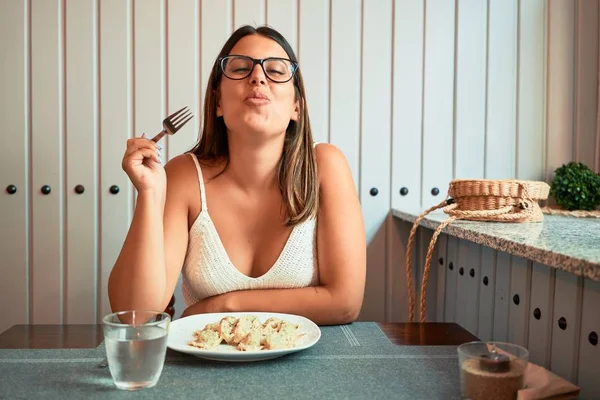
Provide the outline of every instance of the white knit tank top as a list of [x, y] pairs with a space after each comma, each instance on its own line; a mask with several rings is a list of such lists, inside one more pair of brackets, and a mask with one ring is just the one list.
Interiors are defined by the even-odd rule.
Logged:
[[204, 182], [200, 165], [195, 155], [190, 154], [196, 166], [199, 182], [201, 203], [202, 209], [190, 229], [187, 251], [182, 270], [182, 293], [187, 306], [191, 305], [205, 298], [233, 291], [252, 289], [296, 288], [319, 285], [319, 279], [316, 249], [316, 219], [312, 218], [293, 227], [290, 235], [282, 251], [273, 266], [263, 275], [256, 278], [250, 277], [240, 272], [232, 263], [228, 256], [209, 214], [205, 193]]

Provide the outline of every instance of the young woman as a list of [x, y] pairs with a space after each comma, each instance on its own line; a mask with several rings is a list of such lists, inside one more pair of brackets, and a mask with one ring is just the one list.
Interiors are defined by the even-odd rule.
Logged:
[[343, 154], [334, 145], [313, 143], [303, 82], [296, 58], [288, 42], [276, 31], [268, 27], [244, 26], [234, 32], [225, 44], [212, 68], [205, 97], [203, 130], [199, 142], [190, 152], [175, 157], [163, 168], [157, 155], [159, 145], [143, 137], [128, 140], [122, 164], [138, 193], [133, 222], [107, 284], [112, 311], [131, 309], [164, 310], [173, 294], [179, 275], [183, 274], [183, 292], [187, 305], [183, 316], [199, 313], [234, 311], [281, 312], [302, 315], [321, 325], [350, 323], [357, 318], [362, 305], [366, 271], [366, 241], [360, 205], [349, 166]]

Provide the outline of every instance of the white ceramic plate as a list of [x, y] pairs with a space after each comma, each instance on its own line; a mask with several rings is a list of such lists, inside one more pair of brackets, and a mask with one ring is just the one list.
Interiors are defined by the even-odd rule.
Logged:
[[[290, 314], [255, 312], [242, 312], [240, 313], [218, 313], [193, 315], [172, 321], [169, 330], [167, 345], [170, 349], [180, 352], [211, 360], [235, 362], [244, 362], [265, 360], [304, 350], [311, 347], [319, 341], [321, 334], [319, 327], [312, 321], [304, 317]], [[198, 348], [187, 344], [194, 338], [193, 333], [204, 328], [208, 324], [218, 322], [224, 317], [229, 316], [239, 317], [243, 315], [256, 315], [262, 324], [270, 317], [280, 318], [294, 324], [299, 324], [299, 333], [304, 334], [298, 341], [294, 348], [286, 349], [247, 351], [241, 351], [230, 345], [222, 344], [210, 350]]]

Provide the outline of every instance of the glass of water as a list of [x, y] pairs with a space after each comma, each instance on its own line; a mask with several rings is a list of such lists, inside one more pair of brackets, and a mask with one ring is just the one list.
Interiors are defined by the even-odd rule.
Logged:
[[118, 312], [107, 315], [103, 318], [103, 329], [108, 365], [116, 387], [120, 389], [133, 390], [148, 388], [155, 386], [161, 375], [165, 359], [167, 346], [167, 337], [171, 318], [166, 312], [140, 311], [135, 310]]

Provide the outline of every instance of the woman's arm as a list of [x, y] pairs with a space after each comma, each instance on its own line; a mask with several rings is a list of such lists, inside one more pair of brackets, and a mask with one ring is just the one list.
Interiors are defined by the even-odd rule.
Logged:
[[192, 162], [188, 155], [186, 160], [179, 156], [170, 161], [165, 167], [167, 185], [166, 194], [151, 192], [139, 192], [132, 222], [121, 251], [111, 272], [108, 283], [108, 295], [113, 312], [135, 309], [162, 311], [166, 308], [174, 291], [183, 262], [187, 246], [188, 206], [186, 189], [189, 185], [185, 175], [186, 163]]
[[342, 152], [334, 146], [327, 144], [321, 144], [316, 147], [316, 152], [320, 184], [320, 207], [317, 226], [317, 243], [320, 280], [320, 286], [294, 289], [276, 289], [237, 291], [207, 299], [189, 307], [182, 316], [199, 313], [230, 311], [257, 311], [290, 313], [304, 316], [321, 325], [350, 323], [357, 318], [362, 305], [366, 276], [366, 237], [360, 204], [349, 166]]

